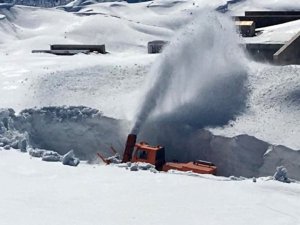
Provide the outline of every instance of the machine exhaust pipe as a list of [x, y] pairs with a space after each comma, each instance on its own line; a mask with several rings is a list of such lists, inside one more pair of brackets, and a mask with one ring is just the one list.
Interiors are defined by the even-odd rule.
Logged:
[[129, 134], [127, 138], [126, 144], [123, 156], [122, 163], [125, 163], [131, 161], [132, 157], [132, 156], [136, 142], [137, 136], [136, 134]]

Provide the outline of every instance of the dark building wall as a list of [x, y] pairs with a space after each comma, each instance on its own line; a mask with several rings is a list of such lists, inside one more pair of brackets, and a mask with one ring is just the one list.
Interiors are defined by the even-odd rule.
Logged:
[[275, 63], [283, 65], [288, 64], [299, 64], [300, 62], [300, 32], [298, 32], [294, 37], [277, 51], [274, 55], [274, 61]]
[[2, 2], [9, 3], [15, 2], [16, 4], [21, 5], [33, 6], [44, 7], [53, 7], [61, 5], [64, 5], [72, 1], [73, 0], [18, 0], [14, 1], [10, 0], [2, 0]]
[[244, 47], [245, 49], [250, 56], [252, 58], [256, 61], [263, 61], [272, 62], [273, 60], [273, 55], [284, 45], [282, 44], [269, 44], [251, 43], [253, 44], [248, 43], [244, 45]]
[[290, 15], [292, 16], [280, 15], [260, 15], [256, 16], [236, 16], [232, 18], [239, 21], [254, 21], [256, 25], [256, 28], [264, 27], [269, 26], [275, 25], [292, 21], [300, 19], [300, 15]]

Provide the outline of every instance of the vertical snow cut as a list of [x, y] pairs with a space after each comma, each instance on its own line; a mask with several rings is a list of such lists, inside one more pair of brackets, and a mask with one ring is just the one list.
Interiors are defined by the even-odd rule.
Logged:
[[145, 123], [151, 119], [152, 122], [159, 120], [178, 123], [182, 123], [197, 127], [210, 126], [217, 126], [226, 124], [230, 120], [234, 119], [245, 107], [247, 96], [247, 91], [245, 83], [247, 80], [247, 70], [243, 51], [239, 46], [239, 39], [233, 23], [229, 18], [224, 15], [214, 12], [202, 12], [175, 37], [165, 49], [163, 53], [158, 60], [153, 66], [142, 89], [146, 91], [142, 94], [140, 107], [137, 111], [136, 118], [131, 132], [137, 134]]

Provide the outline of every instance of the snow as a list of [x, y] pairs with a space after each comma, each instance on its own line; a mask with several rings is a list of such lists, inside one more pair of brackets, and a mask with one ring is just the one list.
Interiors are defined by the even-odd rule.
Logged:
[[148, 171], [140, 171], [136, 172], [109, 166], [101, 166], [81, 164], [77, 167], [66, 167], [59, 163], [46, 163], [34, 158], [30, 159], [27, 154], [21, 154], [17, 152], [0, 151], [0, 172], [1, 180], [7, 182], [1, 182], [0, 203], [0, 209], [1, 223], [8, 225], [13, 224], [30, 224], [35, 225], [71, 224], [86, 225], [99, 223], [108, 224], [131, 224], [143, 222], [143, 224], [178, 224], [187, 223], [192, 225], [201, 223], [210, 224], [219, 224], [222, 217], [222, 224], [258, 224], [291, 225], [298, 224], [300, 220], [298, 211], [299, 203], [300, 186], [296, 183], [286, 184], [275, 181], [259, 178], [255, 184], [252, 179], [239, 181], [220, 181], [212, 179], [179, 175], [162, 173], [152, 173]]
[[[222, 224], [299, 224], [299, 183], [282, 183], [265, 176], [272, 176], [278, 166], [285, 166], [289, 178], [299, 180], [300, 145], [299, 136], [299, 66], [294, 65], [282, 67], [256, 63], [246, 59], [237, 44], [243, 40], [235, 36], [231, 22], [223, 15], [218, 15], [211, 11], [220, 6], [228, 5], [228, 15], [238, 15], [246, 9], [264, 10], [299, 9], [299, 1], [273, 1], [264, 2], [253, 0], [230, 2], [196, 0], [174, 1], [168, 0], [129, 4], [125, 2], [108, 2], [88, 5], [83, 3], [75, 14], [62, 10], [15, 6], [8, 10], [0, 9], [0, 108], [13, 108], [16, 112], [6, 109], [0, 109], [0, 176], [2, 180], [0, 192], [0, 212], [1, 224], [95, 224], [100, 222], [104, 224], [184, 224], [219, 224], [222, 218]], [[108, 157], [111, 153], [108, 149], [112, 143], [121, 154], [126, 136], [132, 127], [144, 97], [160, 75], [162, 70], [174, 74], [169, 84], [162, 83], [159, 102], [151, 106], [149, 117], [142, 127], [138, 139], [166, 146], [167, 160], [179, 159], [185, 161], [197, 159], [209, 160], [217, 164], [220, 174], [227, 177], [174, 172], [166, 173], [155, 173], [150, 169], [142, 171], [147, 165], [131, 165], [128, 169], [82, 162], [76, 167], [65, 166], [60, 162], [45, 162], [28, 154], [6, 149], [12, 147], [24, 149], [25, 139], [27, 151], [34, 147], [37, 155], [40, 149], [53, 150], [62, 155], [73, 149], [76, 157], [93, 161], [98, 151]], [[50, 44], [62, 43], [87, 44], [105, 44], [109, 54], [76, 55], [69, 57], [30, 53], [34, 49], [48, 49]], [[284, 43], [298, 32], [299, 20], [261, 29], [261, 34], [247, 42]], [[172, 42], [162, 55], [147, 55], [147, 41], [164, 40]], [[238, 91], [240, 96], [233, 95]]]
[[299, 66], [289, 66], [277, 67], [252, 63], [254, 71], [250, 73], [249, 79], [251, 87], [250, 88], [252, 93], [249, 97], [248, 110], [234, 121], [222, 128], [218, 128], [212, 129], [215, 134], [225, 134], [228, 136], [232, 136], [238, 133], [245, 133], [249, 135], [253, 135], [260, 139], [279, 145], [285, 145], [296, 150], [300, 150], [299, 137], [299, 118], [300, 114], [299, 107]]

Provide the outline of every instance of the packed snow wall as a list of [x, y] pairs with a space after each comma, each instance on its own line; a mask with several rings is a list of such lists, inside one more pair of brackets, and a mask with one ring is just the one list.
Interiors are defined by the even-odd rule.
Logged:
[[[27, 109], [16, 115], [12, 109], [0, 109], [0, 150], [14, 148], [25, 152], [32, 148], [51, 150], [64, 154], [73, 148], [75, 155], [83, 159], [93, 161], [96, 157], [96, 153], [100, 152], [105, 156], [111, 156], [112, 152], [109, 149], [112, 144], [122, 155], [125, 143], [126, 133], [130, 127], [128, 122], [117, 120], [103, 116], [98, 110], [80, 106], [81, 107], [47, 107], [39, 109]], [[196, 159], [208, 160], [216, 164], [218, 168], [218, 175], [228, 176], [232, 175], [237, 176], [253, 177], [273, 175], [277, 166], [286, 166], [290, 178], [300, 179], [300, 151], [296, 151], [282, 146], [274, 146], [250, 136], [246, 135], [241, 135], [231, 138], [216, 136], [204, 129], [200, 129], [180, 123], [157, 122], [155, 123], [145, 124], [145, 128], [138, 137], [138, 141], [145, 140], [154, 145], [158, 144], [166, 146], [166, 157], [167, 161], [177, 160], [180, 161], [192, 161]]]
[[282, 165], [286, 167], [291, 178], [300, 179], [300, 152], [280, 145], [276, 146], [248, 135], [240, 135], [232, 137], [226, 137], [213, 134], [207, 130], [190, 126], [184, 123], [177, 123], [161, 121], [156, 123], [152, 121], [146, 124], [138, 139], [145, 140], [154, 145], [161, 145], [166, 147], [166, 160], [171, 161], [175, 160], [184, 162], [197, 160], [198, 159], [213, 162], [218, 167], [218, 175], [227, 176], [241, 176], [248, 177], [269, 176], [275, 171], [277, 167]]
[[122, 128], [126, 122], [119, 121], [114, 119], [103, 116], [98, 110], [80, 106], [78, 107], [47, 107], [39, 109], [28, 109], [24, 110], [18, 115], [11, 109], [5, 109], [0, 111], [0, 139], [1, 145], [15, 148], [19, 148], [20, 143], [24, 138], [27, 139], [28, 147], [35, 148], [39, 148], [49, 150], [53, 150], [63, 155], [73, 148], [76, 155], [82, 159], [93, 160], [96, 156], [96, 152], [102, 152], [108, 156], [111, 154], [110, 147], [112, 145], [118, 149], [124, 144]]

